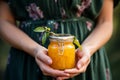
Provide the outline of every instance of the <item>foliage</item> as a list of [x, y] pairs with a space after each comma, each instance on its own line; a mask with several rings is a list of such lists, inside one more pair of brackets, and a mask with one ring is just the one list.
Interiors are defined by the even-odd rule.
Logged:
[[[51, 29], [45, 26], [41, 26], [43, 27], [38, 27], [34, 29], [34, 32], [44, 32], [43, 36], [42, 37], [42, 44], [44, 45], [46, 41], [47, 37], [51, 36], [52, 35], [60, 35], [58, 34], [57, 34], [51, 31]], [[80, 49], [81, 50], [82, 50], [82, 46], [80, 45], [79, 41], [75, 36], [73, 42], [73, 43], [79, 47]]]

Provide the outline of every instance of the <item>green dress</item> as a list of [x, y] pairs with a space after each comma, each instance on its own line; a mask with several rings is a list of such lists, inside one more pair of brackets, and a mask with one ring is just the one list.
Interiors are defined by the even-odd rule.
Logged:
[[[51, 28], [51, 30], [57, 33], [66, 33], [74, 35], [79, 39], [80, 43], [82, 43], [85, 39], [94, 29], [96, 25], [96, 19], [100, 12], [103, 2], [103, 0], [8, 0], [8, 3], [13, 14], [16, 20], [19, 22], [18, 27], [34, 40], [41, 45], [42, 39], [42, 35], [43, 37], [44, 33], [37, 33], [33, 31], [36, 27], [41, 26], [47, 26]], [[41, 70], [40, 69], [37, 65], [34, 58], [29, 55], [23, 51], [17, 49], [13, 47], [11, 47], [8, 59], [7, 68], [6, 66], [5, 80], [53, 80], [53, 78], [52, 77], [43, 75]], [[111, 76], [108, 59], [104, 47], [102, 47], [91, 57], [91, 61], [86, 71], [87, 72], [82, 73], [77, 76], [70, 79], [68, 80], [111, 80]], [[47, 41], [43, 46], [47, 48], [49, 43], [49, 41]], [[79, 13], [79, 17], [76, 16], [77, 11]]]

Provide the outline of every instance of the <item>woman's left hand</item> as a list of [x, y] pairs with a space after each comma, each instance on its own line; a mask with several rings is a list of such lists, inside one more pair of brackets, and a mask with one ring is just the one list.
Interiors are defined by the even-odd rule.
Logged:
[[89, 50], [88, 50], [85, 48], [84, 47], [81, 51], [79, 48], [76, 50], [76, 58], [77, 64], [76, 62], [76, 67], [71, 69], [67, 69], [66, 68], [65, 73], [69, 73], [70, 75], [70, 77], [57, 77], [57, 80], [62, 80], [71, 78], [80, 74], [80, 73], [84, 73], [86, 71], [87, 67], [88, 66], [90, 62], [90, 58], [91, 56]]

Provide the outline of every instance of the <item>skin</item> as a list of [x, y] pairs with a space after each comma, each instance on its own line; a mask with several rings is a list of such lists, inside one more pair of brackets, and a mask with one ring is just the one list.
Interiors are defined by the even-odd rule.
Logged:
[[104, 2], [100, 15], [99, 15], [96, 27], [92, 33], [88, 36], [82, 44], [83, 49], [81, 52], [80, 49], [77, 49], [76, 53], [78, 60], [78, 61], [75, 68], [71, 69], [66, 69], [65, 72], [70, 74], [70, 76], [68, 77], [59, 77], [56, 79], [61, 80], [68, 79], [86, 71], [87, 67], [88, 66], [90, 62], [90, 58], [94, 53], [95, 52], [107, 42], [110, 38], [112, 34], [113, 30], [113, 0], [104, 0]]
[[96, 51], [106, 43], [110, 38], [112, 34], [113, 28], [113, 8], [113, 0], [104, 0], [104, 3], [100, 14], [97, 19], [98, 19], [96, 27], [93, 31], [85, 40], [82, 44], [83, 49], [82, 51], [79, 49], [76, 50], [77, 59], [78, 61], [75, 68], [71, 69], [67, 69], [63, 71], [55, 70], [48, 66], [53, 63], [50, 57], [46, 55], [48, 50], [34, 41], [28, 36], [23, 32], [16, 27], [14, 18], [10, 11], [10, 10], [7, 4], [0, 0], [0, 37], [4, 39], [6, 41], [11, 45], [18, 49], [20, 49], [26, 52], [30, 55], [34, 57], [36, 61], [36, 62], [40, 68], [44, 75], [55, 77], [57, 80], [61, 80], [68, 79], [86, 71], [87, 67], [88, 66], [90, 62], [90, 58], [94, 53]]
[[23, 32], [20, 30], [15, 26], [15, 22], [14, 17], [13, 17], [7, 4], [1, 1], [0, 2], [0, 37], [6, 41], [12, 46], [16, 48], [24, 51], [27, 52], [27, 53], [35, 58], [36, 62], [42, 71], [44, 75], [46, 75], [54, 77], [61, 76], [61, 77], [65, 76], [68, 77], [69, 75], [69, 74], [64, 72], [64, 71], [55, 70], [48, 66], [51, 64], [52, 64], [52, 62], [51, 58], [47, 56], [47, 54], [48, 50], [34, 41], [28, 36]]

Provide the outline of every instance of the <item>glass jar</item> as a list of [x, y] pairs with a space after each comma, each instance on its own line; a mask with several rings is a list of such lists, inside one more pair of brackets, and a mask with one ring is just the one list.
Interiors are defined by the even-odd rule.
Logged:
[[58, 34], [56, 35], [50, 36], [49, 40], [50, 38], [50, 43], [48, 47], [48, 56], [50, 56], [53, 62], [52, 62], [51, 66], [52, 68], [61, 70], [73, 68], [75, 65], [75, 47], [73, 43], [74, 36], [72, 36], [68, 34]]

